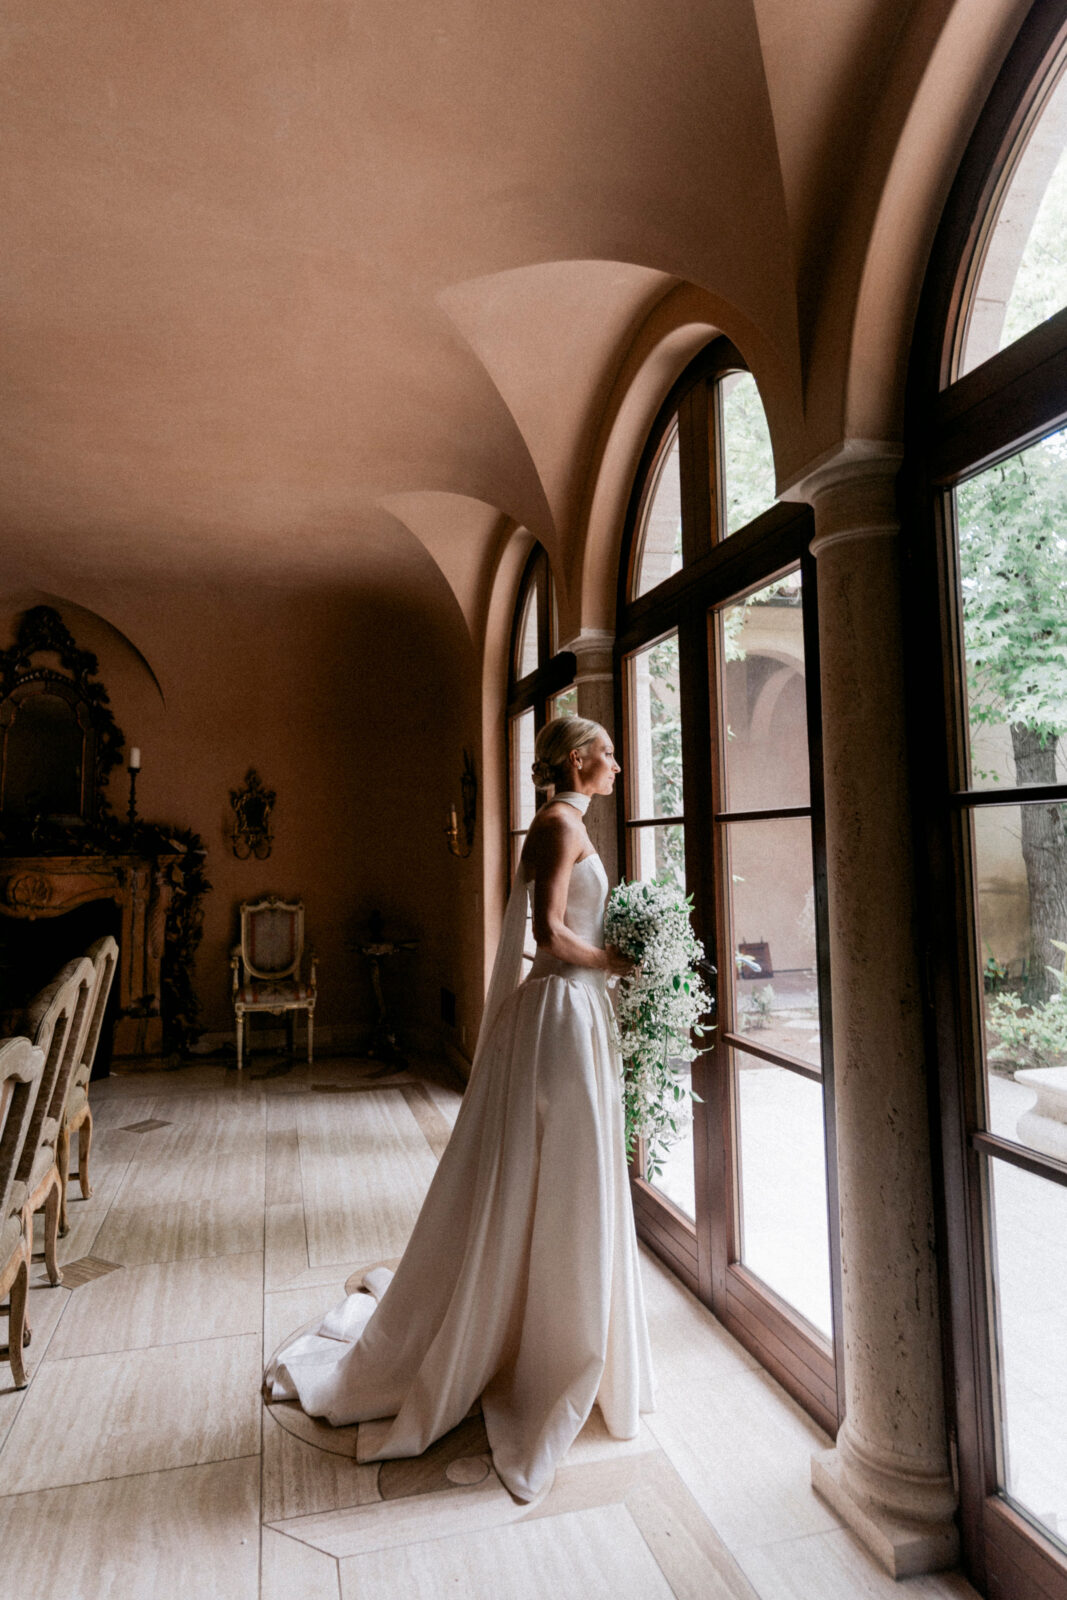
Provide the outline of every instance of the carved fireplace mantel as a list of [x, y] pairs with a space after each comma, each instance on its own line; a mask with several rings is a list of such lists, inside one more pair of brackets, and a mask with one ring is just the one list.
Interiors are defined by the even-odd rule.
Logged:
[[176, 853], [151, 856], [101, 854], [73, 856], [29, 856], [0, 858], [0, 915], [17, 919], [57, 918], [90, 901], [107, 899], [117, 903], [121, 912], [119, 971], [120, 1015], [115, 1027], [114, 1054], [118, 1056], [159, 1055], [162, 1050], [162, 1023], [160, 1013], [161, 970], [167, 914], [172, 894], [171, 869], [181, 859]]

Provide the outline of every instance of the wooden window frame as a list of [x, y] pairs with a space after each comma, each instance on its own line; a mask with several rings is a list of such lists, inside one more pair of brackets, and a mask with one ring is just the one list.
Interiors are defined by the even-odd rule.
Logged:
[[[723, 375], [747, 367], [732, 343], [719, 338], [691, 364], [668, 395], [656, 419], [638, 467], [626, 521], [617, 605], [616, 726], [626, 730], [626, 665], [629, 655], [671, 632], [678, 634], [685, 809], [687, 889], [694, 894], [694, 928], [722, 973], [724, 913], [717, 856], [727, 815], [720, 804], [716, 759], [712, 617], [718, 607], [799, 565], [804, 586], [804, 630], [811, 794], [812, 858], [817, 931], [819, 1000], [823, 1027], [823, 1072], [817, 1074], [805, 1063], [781, 1063], [823, 1081], [828, 1213], [837, 1217], [836, 1147], [833, 1111], [833, 1062], [827, 948], [826, 884], [814, 558], [810, 554], [813, 517], [808, 505], [776, 504], [733, 535], [720, 537], [721, 430], [716, 421], [715, 385]], [[829, 1227], [834, 1339], [827, 1340], [737, 1260], [737, 1203], [734, 1154], [735, 1127], [729, 1041], [715, 1030], [710, 1049], [693, 1063], [693, 1085], [702, 1102], [694, 1106], [694, 1154], [698, 1218], [692, 1221], [633, 1169], [631, 1182], [638, 1232], [648, 1245], [824, 1429], [835, 1435], [843, 1410], [839, 1237], [836, 1224]], [[652, 473], [676, 415], [680, 442], [683, 546], [682, 569], [633, 601], [641, 521]], [[616, 797], [620, 861], [628, 861], [627, 837], [639, 819], [627, 819], [625, 782]]]
[[959, 1479], [963, 1563], [969, 1578], [984, 1594], [1067, 1600], [1067, 1554], [998, 1489], [998, 1464], [987, 1209], [983, 1194], [989, 1163], [1002, 1160], [1058, 1184], [1067, 1184], [1067, 1166], [984, 1130], [984, 1064], [975, 923], [976, 893], [971, 880], [970, 819], [980, 807], [1067, 802], [1067, 785], [976, 791], [968, 786], [964, 761], [967, 718], [952, 490], [961, 482], [1067, 424], [1067, 308], [961, 377], [954, 377], [964, 317], [1008, 162], [1054, 62], [1067, 45], [1067, 23], [1050, 8], [1035, 7], [1024, 22], [971, 140], [943, 215], [921, 299], [907, 396], [907, 444], [901, 494], [904, 512], [905, 630], [914, 645], [907, 660], [922, 926], [928, 931], [924, 957], [927, 1048], [937, 1070], [931, 1089], [939, 1188], [937, 1222], [950, 1419]]
[[[505, 714], [505, 747], [509, 878], [510, 882], [513, 841], [526, 830], [516, 827], [512, 781], [511, 731], [515, 719], [525, 711], [533, 709], [535, 734], [544, 726], [552, 699], [574, 683], [577, 669], [574, 652], [554, 650], [554, 596], [552, 576], [547, 554], [541, 544], [535, 544], [524, 566], [517, 593], [509, 639], [507, 700]], [[519, 637], [531, 588], [536, 594], [537, 638], [537, 667], [520, 678], [516, 671]]]

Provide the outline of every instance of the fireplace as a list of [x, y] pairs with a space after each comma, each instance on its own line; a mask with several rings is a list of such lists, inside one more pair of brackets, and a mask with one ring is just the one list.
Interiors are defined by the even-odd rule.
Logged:
[[[121, 940], [121, 911], [114, 901], [99, 899], [50, 918], [18, 919], [0, 915], [0, 1038], [16, 1031], [20, 1014], [36, 994], [53, 979], [62, 966], [84, 954], [96, 940], [107, 935]], [[94, 1079], [109, 1075], [115, 1028], [120, 1009], [118, 985], [112, 984], [91, 1072]]]
[[109, 1009], [115, 1023], [106, 1042], [102, 1036], [99, 1052], [102, 1058], [161, 1055], [160, 983], [166, 919], [172, 893], [170, 871], [179, 856], [100, 855], [11, 857], [0, 860], [0, 981], [4, 982], [3, 1011], [20, 1005], [47, 982], [64, 962], [82, 954], [95, 937], [112, 931], [119, 942], [119, 965]]

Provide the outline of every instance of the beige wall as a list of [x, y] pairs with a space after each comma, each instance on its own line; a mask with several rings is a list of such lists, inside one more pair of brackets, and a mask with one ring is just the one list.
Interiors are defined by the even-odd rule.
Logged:
[[[197, 588], [154, 596], [126, 596], [122, 610], [139, 616], [142, 659], [124, 636], [92, 612], [57, 602], [78, 643], [97, 653], [116, 719], [144, 759], [137, 804], [142, 818], [194, 828], [204, 839], [211, 882], [195, 982], [208, 1031], [230, 1028], [228, 952], [236, 934], [238, 902], [267, 890], [299, 895], [306, 901], [308, 933], [321, 958], [320, 1022], [339, 1026], [369, 1020], [374, 1013], [366, 969], [349, 945], [374, 907], [381, 908], [389, 930], [421, 941], [416, 955], [403, 957], [389, 982], [408, 1026], [437, 1025], [442, 984], [458, 992], [461, 1027], [475, 1020], [480, 1009], [480, 964], [475, 909], [476, 863], [451, 859], [442, 834], [446, 800], [458, 796], [462, 744], [477, 748], [477, 703], [470, 642], [455, 612], [392, 593], [319, 594]], [[277, 793], [274, 850], [268, 861], [237, 861], [230, 847], [230, 793], [251, 764]], [[9, 603], [0, 610], [2, 642], [10, 643], [21, 607]], [[113, 809], [126, 812], [127, 774], [117, 770], [111, 784]]]

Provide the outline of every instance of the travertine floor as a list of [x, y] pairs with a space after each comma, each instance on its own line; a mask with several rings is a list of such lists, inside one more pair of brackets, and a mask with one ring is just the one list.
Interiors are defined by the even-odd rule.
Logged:
[[32, 1289], [31, 1387], [15, 1393], [0, 1367], [0, 1595], [27, 1600], [162, 1600], [176, 1594], [199, 1600], [526, 1600], [657, 1600], [865, 1600], [869, 1597], [962, 1600], [973, 1593], [957, 1574], [893, 1585], [809, 1489], [808, 1460], [825, 1438], [718, 1325], [648, 1254], [643, 1259], [660, 1398], [636, 1442], [610, 1441], [595, 1413], [544, 1499], [532, 1508], [514, 1504], [482, 1459], [468, 1455], [420, 1481], [421, 1467], [388, 1480], [335, 1449], [323, 1450], [284, 1429], [259, 1399], [260, 1363], [285, 1334], [338, 1299], [352, 1270], [399, 1255], [459, 1101], [440, 1075], [367, 1083], [368, 1063], [333, 1061], [261, 1079], [203, 1065], [177, 1073], [130, 1074], [95, 1085], [94, 1198], [73, 1203], [61, 1260], [114, 1263], [118, 1268], [72, 1287]]

